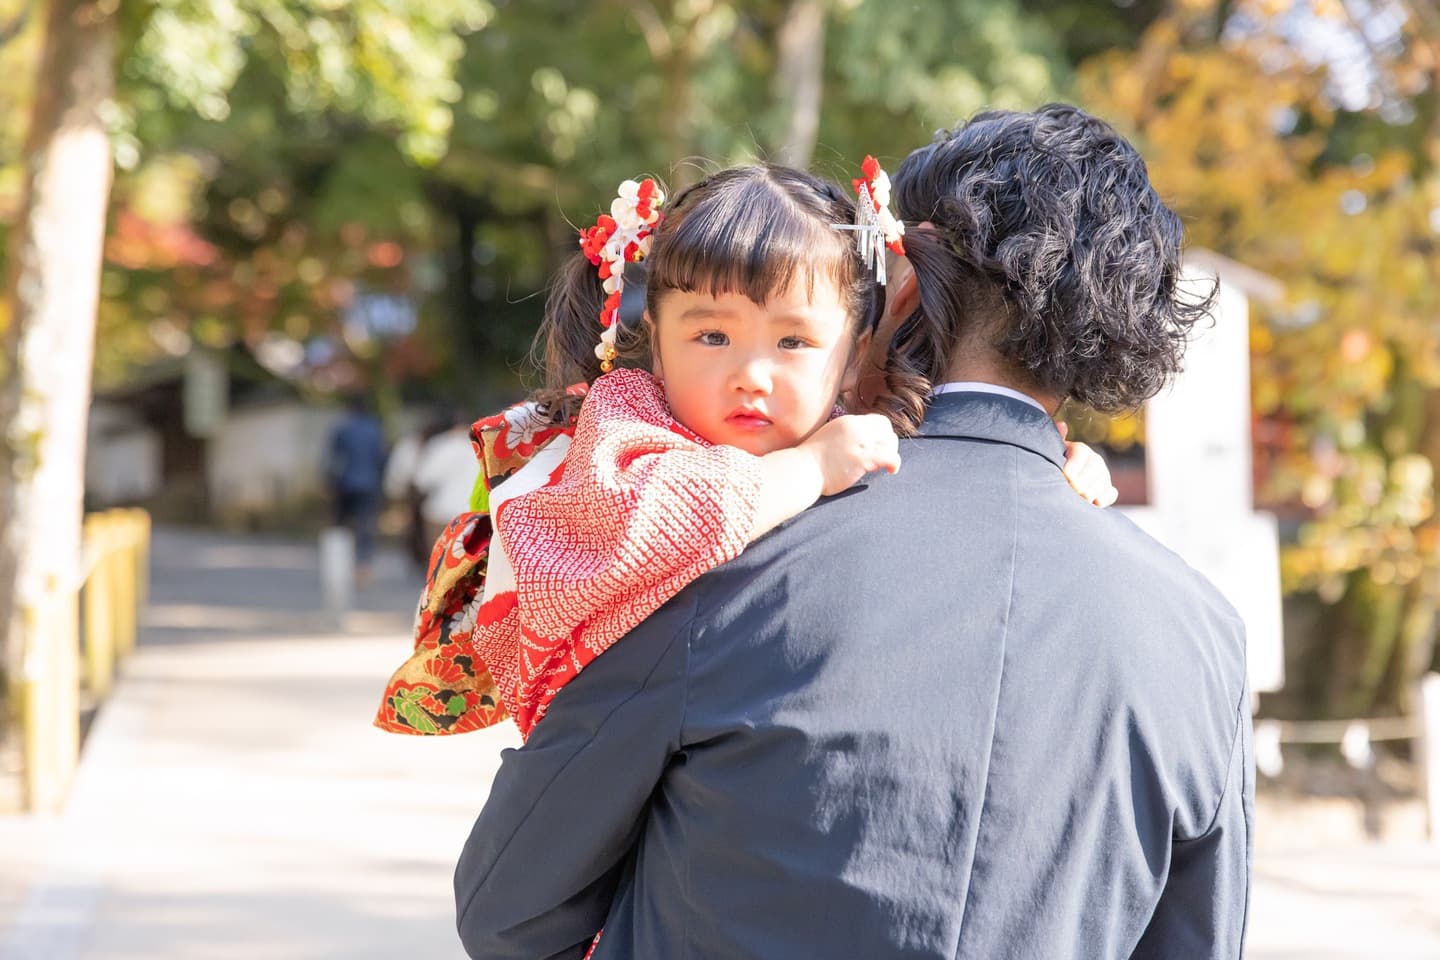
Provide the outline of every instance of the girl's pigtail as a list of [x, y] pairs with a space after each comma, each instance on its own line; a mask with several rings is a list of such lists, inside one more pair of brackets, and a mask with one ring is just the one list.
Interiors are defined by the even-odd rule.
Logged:
[[905, 235], [906, 257], [915, 274], [919, 304], [916, 310], [899, 324], [891, 338], [885, 364], [885, 392], [876, 402], [876, 409], [887, 416], [903, 434], [914, 434], [923, 419], [934, 385], [944, 378], [954, 344], [958, 341], [964, 320], [963, 299], [959, 294], [966, 284], [957, 282], [958, 267], [945, 239], [935, 230], [913, 230]]
[[583, 397], [566, 391], [577, 384], [589, 385], [601, 375], [600, 362], [595, 353], [599, 316], [607, 296], [593, 266], [582, 251], [569, 256], [553, 279], [547, 292], [543, 317], [531, 347], [531, 364], [543, 372], [543, 386], [532, 396], [555, 424], [573, 423]]
[[601, 214], [594, 225], [579, 232], [580, 251], [566, 260], [549, 290], [544, 317], [531, 354], [545, 371], [545, 389], [534, 398], [556, 423], [569, 423], [578, 414], [580, 400], [568, 389], [579, 384], [589, 385], [623, 359], [633, 360], [639, 351], [644, 324], [634, 324], [627, 330], [621, 319], [621, 303], [629, 269], [645, 260], [649, 253], [655, 230], [662, 218], [663, 191], [654, 179], [622, 181], [608, 214]]

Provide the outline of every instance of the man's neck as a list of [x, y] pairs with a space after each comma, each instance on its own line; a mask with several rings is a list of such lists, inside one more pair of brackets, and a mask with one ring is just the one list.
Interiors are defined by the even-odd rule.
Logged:
[[989, 360], [973, 358], [957, 358], [951, 364], [944, 379], [944, 383], [969, 382], [983, 383], [1007, 388], [1032, 398], [1052, 416], [1058, 411], [1061, 401], [1053, 395], [1038, 391], [1032, 384], [1022, 381], [1006, 371], [1000, 364]]

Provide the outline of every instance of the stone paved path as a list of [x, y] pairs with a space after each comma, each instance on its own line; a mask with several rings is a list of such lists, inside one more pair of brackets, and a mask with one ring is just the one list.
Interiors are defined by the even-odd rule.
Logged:
[[[368, 725], [383, 679], [402, 654], [417, 581], [394, 556], [382, 557], [377, 580], [341, 633], [317, 611], [316, 555], [309, 545], [161, 530], [155, 545], [152, 601], [141, 646], [92, 730], [70, 806], [61, 818], [0, 817], [0, 960], [309, 960], [313, 958], [461, 960], [453, 932], [449, 880], [454, 857], [483, 800], [502, 748], [515, 742], [508, 731], [434, 740], [383, 735]], [[1248, 956], [1254, 960], [1440, 960], [1440, 847], [1343, 845], [1289, 827], [1285, 843], [1260, 844]], [[1286, 810], [1263, 805], [1259, 830], [1288, 828]]]

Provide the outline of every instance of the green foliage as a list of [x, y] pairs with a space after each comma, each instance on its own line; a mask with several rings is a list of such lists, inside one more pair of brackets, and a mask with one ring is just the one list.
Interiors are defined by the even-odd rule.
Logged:
[[101, 386], [123, 379], [134, 366], [187, 349], [191, 339], [218, 344], [240, 339], [253, 345], [272, 335], [301, 340], [318, 335], [339, 336], [339, 311], [358, 289], [399, 290], [408, 286], [436, 231], [424, 171], [443, 154], [461, 90], [453, 77], [468, 35], [483, 27], [494, 11], [484, 0], [438, 2], [247, 0], [220, 3], [155, 0], [125, 5], [116, 112], [112, 124], [118, 166], [101, 319], [103, 349], [97, 359]]
[[152, 113], [163, 104], [218, 123], [230, 116], [230, 93], [248, 63], [263, 62], [281, 85], [284, 111], [306, 117], [339, 112], [398, 132], [402, 151], [419, 162], [432, 162], [441, 156], [452, 121], [451, 107], [463, 94], [453, 76], [455, 63], [464, 51], [463, 35], [483, 28], [495, 11], [486, 0], [204, 0], [151, 0], [133, 5], [127, 25], [131, 40], [122, 73], [129, 86], [124, 102], [131, 109], [121, 128], [134, 127], [138, 111]]
[[1060, 38], [1041, 15], [1025, 13], [1017, 3], [963, 2], [921, 5], [901, 12], [891, 3], [859, 2], [838, 15], [827, 54], [830, 87], [838, 96], [827, 97], [820, 137], [842, 166], [836, 175], [848, 178], [858, 158], [868, 152], [898, 158], [929, 139], [934, 130], [947, 127], [983, 108], [1029, 109], [1055, 98], [1067, 83], [1069, 69], [1061, 55]]
[[1093, 0], [1021, 0], [1018, 6], [1024, 14], [1042, 21], [1061, 48], [1063, 62], [1070, 65], [1082, 65], [1093, 57], [1112, 51], [1130, 51], [1135, 49], [1146, 29], [1171, 8], [1172, 4], [1166, 0], [1126, 0], [1122, 2], [1097, 2]]

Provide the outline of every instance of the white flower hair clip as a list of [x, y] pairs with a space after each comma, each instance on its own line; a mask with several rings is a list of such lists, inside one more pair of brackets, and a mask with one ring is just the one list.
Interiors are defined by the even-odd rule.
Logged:
[[611, 372], [618, 353], [615, 345], [625, 265], [643, 261], [649, 252], [654, 231], [663, 217], [660, 208], [665, 196], [655, 181], [648, 178], [642, 181], [627, 180], [621, 183], [617, 197], [612, 201], [609, 214], [600, 214], [594, 226], [580, 232], [579, 242], [584, 255], [595, 265], [607, 296], [599, 317], [602, 330], [595, 352], [603, 373]]
[[889, 209], [890, 193], [890, 180], [875, 158], [867, 154], [862, 165], [863, 179], [852, 180], [857, 193], [855, 217], [853, 224], [832, 224], [832, 229], [855, 231], [860, 256], [874, 274], [877, 283], [883, 286], [887, 282], [883, 249], [887, 247], [898, 255], [905, 255], [903, 240], [904, 224], [895, 218]]

